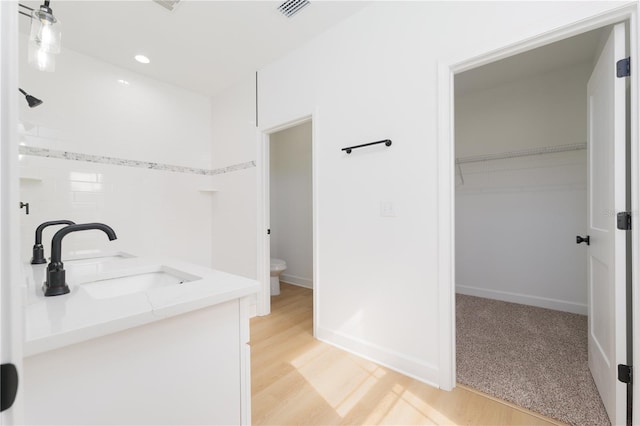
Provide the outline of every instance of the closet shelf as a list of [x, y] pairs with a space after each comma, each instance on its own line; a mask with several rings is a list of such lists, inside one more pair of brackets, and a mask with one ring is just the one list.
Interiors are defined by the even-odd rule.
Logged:
[[478, 162], [513, 158], [554, 153], [573, 151], [582, 150], [587, 148], [586, 142], [582, 143], [570, 144], [537, 148], [493, 154], [480, 155], [456, 158], [456, 165]]

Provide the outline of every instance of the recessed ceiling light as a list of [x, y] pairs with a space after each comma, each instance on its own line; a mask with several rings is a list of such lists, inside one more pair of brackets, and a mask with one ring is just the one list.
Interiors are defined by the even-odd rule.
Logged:
[[130, 83], [126, 80], [122, 79], [118, 79], [117, 82], [124, 86], [128, 86]]
[[149, 58], [143, 55], [137, 55], [133, 58], [135, 58], [135, 60], [141, 63], [146, 64], [150, 63], [150, 62]]

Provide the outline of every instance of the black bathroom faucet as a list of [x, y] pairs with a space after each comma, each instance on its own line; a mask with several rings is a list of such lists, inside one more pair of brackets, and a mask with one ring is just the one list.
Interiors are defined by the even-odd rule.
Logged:
[[84, 224], [73, 224], [61, 229], [53, 236], [51, 248], [51, 261], [47, 267], [47, 279], [43, 285], [44, 296], [55, 296], [69, 293], [70, 289], [66, 283], [64, 266], [61, 260], [61, 249], [62, 239], [68, 234], [72, 232], [90, 230], [100, 230], [106, 233], [110, 241], [118, 238], [113, 229], [107, 225], [100, 223], [88, 223]]
[[44, 255], [44, 248], [42, 244], [42, 237], [43, 231], [46, 227], [54, 225], [74, 225], [75, 222], [68, 220], [57, 220], [55, 221], [51, 221], [45, 222], [41, 224], [36, 228], [35, 235], [35, 243], [33, 247], [32, 255], [31, 264], [43, 264], [47, 262]]

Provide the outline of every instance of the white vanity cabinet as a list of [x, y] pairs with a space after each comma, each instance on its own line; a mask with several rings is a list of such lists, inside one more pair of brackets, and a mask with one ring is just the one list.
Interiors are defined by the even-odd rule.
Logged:
[[[118, 317], [116, 308], [110, 322], [105, 317], [101, 305], [119, 303], [134, 305], [139, 296], [94, 301], [95, 323], [90, 323], [92, 314], [86, 311], [74, 318], [73, 288], [67, 303], [62, 295], [37, 301], [35, 306], [27, 305], [27, 356], [24, 360], [23, 381], [25, 423], [44, 425], [85, 425], [98, 424], [121, 425], [186, 425], [190, 424], [223, 425], [250, 424], [250, 379], [248, 298], [257, 290], [257, 282], [217, 272], [212, 281], [223, 279], [218, 294], [202, 292], [196, 284], [174, 297], [148, 294], [144, 297], [153, 308], [148, 312], [141, 309], [123, 309], [124, 317]], [[48, 318], [55, 325], [46, 336], [34, 321], [46, 321], [43, 310], [53, 316], [63, 313], [63, 318]], [[80, 317], [88, 322], [79, 330]], [[66, 305], [62, 309], [47, 304]], [[196, 274], [203, 275], [203, 270], [195, 270]]]

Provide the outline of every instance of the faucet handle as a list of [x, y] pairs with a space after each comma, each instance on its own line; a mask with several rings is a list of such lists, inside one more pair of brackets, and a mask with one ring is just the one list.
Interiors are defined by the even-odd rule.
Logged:
[[[69, 220], [56, 220], [54, 221], [48, 221], [41, 224], [36, 228], [35, 235], [35, 243], [33, 247], [32, 254], [31, 264], [42, 264], [46, 263], [44, 252], [44, 248], [42, 244], [42, 234], [44, 229], [49, 226], [56, 225], [72, 225], [76, 223]], [[27, 204], [27, 215], [28, 213], [28, 202]]]
[[42, 289], [46, 297], [63, 295], [70, 293], [70, 289], [66, 281], [66, 273], [61, 263], [59, 264], [53, 264], [53, 262], [47, 266], [47, 280], [43, 284]]
[[32, 257], [30, 263], [33, 264], [42, 264], [46, 263], [46, 259], [44, 253], [44, 248], [42, 244], [34, 244], [34, 245], [32, 249]]
[[109, 226], [102, 223], [85, 223], [83, 224], [75, 224], [64, 227], [56, 232], [52, 239], [51, 250], [51, 261], [47, 267], [47, 279], [43, 285], [43, 290], [46, 296], [55, 296], [69, 293], [70, 289], [65, 281], [65, 272], [63, 263], [61, 260], [61, 247], [63, 238], [70, 233], [78, 231], [95, 230], [99, 230], [104, 232], [108, 236], [109, 240], [115, 240], [117, 237], [113, 229]]

